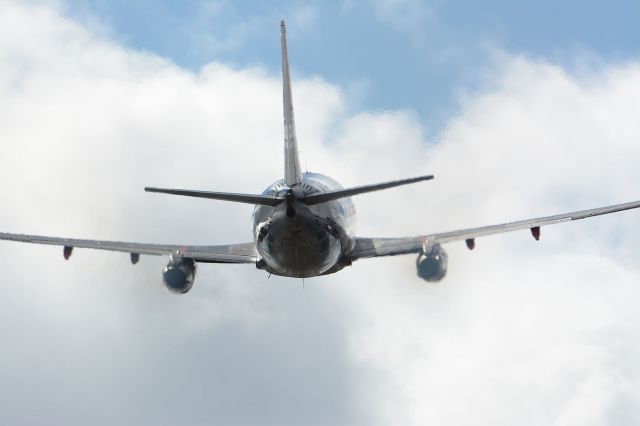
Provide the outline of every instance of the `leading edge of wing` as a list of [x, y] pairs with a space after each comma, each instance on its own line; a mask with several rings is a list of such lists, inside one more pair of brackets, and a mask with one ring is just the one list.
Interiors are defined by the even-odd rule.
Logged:
[[103, 250], [149, 255], [167, 255], [179, 251], [182, 256], [192, 258], [197, 262], [216, 263], [254, 263], [257, 258], [254, 243], [247, 243], [210, 246], [201, 246], [170, 244], [150, 244], [142, 243], [98, 240], [66, 238], [21, 234], [5, 233], [0, 233], [0, 240], [60, 246], [74, 248], [83, 248]]
[[417, 253], [425, 243], [445, 243], [462, 240], [473, 239], [479, 237], [525, 229], [538, 228], [544, 226], [603, 215], [633, 209], [640, 208], [640, 201], [631, 202], [561, 214], [498, 224], [439, 233], [414, 237], [394, 238], [356, 238], [355, 245], [351, 253], [352, 260], [369, 257], [389, 256], [402, 254]]

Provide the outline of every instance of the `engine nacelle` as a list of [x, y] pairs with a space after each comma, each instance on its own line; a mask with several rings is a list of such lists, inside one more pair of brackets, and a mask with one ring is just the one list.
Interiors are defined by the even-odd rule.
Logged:
[[163, 269], [162, 274], [164, 283], [167, 289], [173, 292], [181, 294], [187, 293], [192, 287], [195, 281], [196, 273], [196, 264], [193, 258], [174, 257], [173, 254], [168, 265]]
[[424, 247], [420, 253], [416, 261], [417, 275], [424, 280], [430, 282], [437, 282], [443, 279], [447, 272], [447, 253], [439, 244], [435, 244]]

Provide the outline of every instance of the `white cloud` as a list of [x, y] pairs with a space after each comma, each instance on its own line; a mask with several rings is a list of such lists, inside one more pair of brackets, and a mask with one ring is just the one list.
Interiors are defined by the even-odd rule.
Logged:
[[[176, 298], [161, 287], [159, 270], [166, 259], [145, 258], [133, 269], [123, 255], [78, 250], [67, 264], [56, 248], [0, 243], [3, 272], [0, 303], [0, 377], [0, 423], [39, 423], [53, 419], [61, 423], [123, 424], [345, 424], [377, 422], [381, 424], [635, 424], [640, 416], [638, 291], [640, 228], [636, 211], [543, 229], [539, 244], [526, 233], [480, 239], [473, 254], [458, 244], [450, 245], [450, 272], [444, 284], [429, 286], [416, 279], [413, 257], [361, 261], [337, 275], [307, 281], [304, 292], [298, 281], [271, 277], [249, 267], [204, 265], [193, 292]], [[3, 204], [0, 218], [6, 231], [161, 242], [220, 243], [250, 240], [248, 207], [146, 194], [141, 189], [150, 185], [256, 192], [282, 175], [281, 81], [259, 69], [235, 69], [213, 62], [196, 75], [155, 56], [132, 51], [95, 36], [47, 7], [0, 2], [0, 71]], [[633, 63], [603, 67], [601, 72], [575, 77], [548, 63], [506, 56], [486, 92], [468, 96], [461, 112], [435, 141], [426, 141], [419, 118], [409, 111], [367, 112], [346, 118], [342, 90], [318, 79], [295, 82], [294, 94], [303, 162], [350, 185], [429, 172], [437, 174], [434, 182], [356, 198], [362, 235], [411, 235], [638, 199], [640, 178], [636, 165], [640, 125], [634, 114], [640, 104], [640, 65]]]
[[[348, 288], [362, 312], [363, 327], [352, 334], [354, 353], [383, 372], [377, 404], [386, 408], [385, 423], [421, 424], [634, 424], [639, 416], [640, 369], [633, 355], [640, 349], [634, 337], [640, 330], [635, 318], [640, 294], [637, 247], [638, 219], [633, 212], [543, 229], [542, 243], [537, 243], [526, 233], [481, 239], [472, 255], [459, 245], [450, 245], [450, 273], [444, 285], [419, 289], [411, 286], [412, 258], [356, 264], [353, 271], [361, 282], [376, 276], [375, 284]], [[470, 98], [462, 114], [451, 122], [434, 147], [420, 150], [420, 132], [407, 133], [414, 126], [395, 119], [396, 131], [387, 128], [389, 116], [371, 120], [344, 144], [355, 157], [367, 146], [380, 157], [376, 134], [398, 134], [395, 149], [388, 147], [389, 169], [401, 164], [411, 171], [435, 171], [436, 180], [419, 187], [391, 192], [358, 203], [367, 233], [408, 234], [423, 224], [424, 232], [491, 223], [638, 199], [638, 172], [635, 166], [640, 124], [631, 116], [640, 104], [638, 63], [611, 67], [579, 80], [554, 66], [517, 57], [507, 59], [493, 89]], [[370, 172], [366, 160], [352, 162], [366, 165], [353, 174]], [[386, 170], [373, 159], [374, 170]]]
[[[357, 416], [347, 397], [357, 383], [348, 380], [357, 370], [344, 355], [349, 346], [339, 328], [340, 306], [331, 310], [337, 317], [328, 316], [326, 305], [332, 302], [326, 290], [309, 285], [303, 294], [298, 282], [268, 277], [251, 267], [202, 267], [194, 297], [175, 298], [160, 285], [160, 269], [167, 259], [145, 258], [133, 269], [124, 255], [77, 250], [66, 264], [57, 248], [3, 244], [0, 249], [5, 260], [0, 307], [0, 337], [6, 350], [1, 353], [0, 423], [40, 423], [54, 419], [59, 423], [199, 424], [207, 420], [229, 423], [333, 423]], [[144, 185], [184, 186], [256, 193], [282, 174], [281, 86], [277, 76], [266, 76], [262, 70], [235, 70], [213, 63], [195, 75], [159, 58], [131, 51], [96, 37], [49, 9], [4, 2], [0, 16], [6, 37], [2, 37], [0, 90], [2, 94], [0, 134], [5, 165], [0, 173], [3, 184], [2, 227], [10, 231], [134, 240], [205, 243], [249, 241], [250, 207], [155, 196], [142, 192]], [[314, 115], [300, 117], [302, 126], [314, 130], [338, 104], [339, 92], [323, 83], [310, 81], [296, 86], [297, 93], [314, 105]], [[296, 386], [309, 371], [326, 371], [332, 373], [301, 390]], [[330, 412], [314, 403], [320, 398], [334, 407]]]

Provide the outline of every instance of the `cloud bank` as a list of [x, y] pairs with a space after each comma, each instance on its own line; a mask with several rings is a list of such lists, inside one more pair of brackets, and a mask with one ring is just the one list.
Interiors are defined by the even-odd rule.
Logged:
[[[450, 271], [445, 283], [427, 286], [416, 277], [413, 256], [364, 261], [339, 274], [301, 282], [268, 276], [247, 266], [204, 265], [192, 292], [180, 298], [168, 293], [159, 282], [164, 259], [146, 257], [134, 268], [124, 255], [77, 250], [69, 263], [56, 248], [2, 243], [3, 274], [0, 304], [0, 422], [4, 424], [62, 423], [67, 424], [445, 424], [616, 425], [637, 423], [640, 417], [639, 266], [640, 229], [637, 211], [542, 229], [541, 243], [524, 233], [480, 239], [472, 254], [461, 244], [449, 245]], [[3, 206], [0, 216], [5, 231], [95, 238], [203, 244], [248, 241], [251, 237], [248, 206], [157, 196], [141, 192], [145, 184], [257, 193], [282, 174], [281, 82], [278, 74], [211, 63], [195, 74], [154, 55], [127, 49], [69, 20], [50, 7], [3, 1], [0, 5], [0, 136], [2, 151]], [[348, 186], [431, 172], [437, 179], [419, 186], [357, 197], [360, 235], [384, 236], [421, 234], [640, 199], [639, 149], [640, 63], [613, 64], [577, 77], [550, 63], [504, 54], [482, 90], [463, 97], [459, 112], [436, 140], [426, 140], [420, 117], [410, 111], [346, 113], [343, 89], [319, 79], [294, 81], [294, 96], [303, 163], [310, 170], [329, 174]]]

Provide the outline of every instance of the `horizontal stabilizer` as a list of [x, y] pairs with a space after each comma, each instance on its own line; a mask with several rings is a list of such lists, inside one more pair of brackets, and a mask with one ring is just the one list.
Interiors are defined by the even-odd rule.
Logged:
[[370, 192], [391, 188], [399, 186], [433, 179], [434, 175], [427, 175], [406, 179], [398, 180], [375, 184], [361, 186], [324, 193], [315, 194], [307, 196], [301, 199], [302, 202], [308, 205], [313, 205], [329, 201], [360, 194]]
[[166, 194], [186, 196], [203, 198], [235, 202], [259, 205], [276, 206], [284, 200], [282, 199], [269, 196], [248, 194], [229, 193], [191, 190], [173, 189], [168, 189], [149, 187], [145, 187], [146, 192], [162, 193]]

